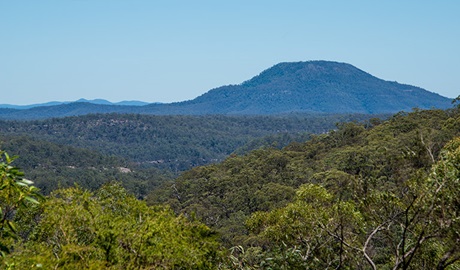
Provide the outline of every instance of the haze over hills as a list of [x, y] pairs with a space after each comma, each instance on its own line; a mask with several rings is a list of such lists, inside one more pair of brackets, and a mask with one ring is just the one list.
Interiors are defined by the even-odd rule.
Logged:
[[82, 103], [83, 102], [94, 104], [105, 105], [112, 105], [135, 106], [143, 106], [149, 104], [148, 102], [138, 101], [126, 101], [116, 102], [114, 103], [104, 99], [99, 99], [89, 100], [82, 98], [76, 101], [66, 101], [62, 102], [58, 101], [54, 101], [43, 103], [27, 105], [20, 105], [4, 104], [0, 104], [0, 108], [21, 109], [28, 109], [36, 107], [40, 107], [53, 106], [66, 104], [78, 102]]
[[136, 104], [125, 104], [130, 106], [116, 106], [102, 102], [92, 102], [93, 104], [83, 102], [63, 104], [56, 106], [36, 107], [25, 110], [0, 109], [0, 118], [7, 119], [31, 119], [80, 115], [91, 113], [107, 113], [111, 112], [165, 115], [208, 115], [213, 114], [236, 115], [259, 115], [280, 114], [296, 112], [305, 113], [394, 113], [400, 111], [409, 111], [414, 108], [426, 109], [435, 108], [445, 109], [452, 107], [450, 99], [418, 87], [383, 80], [373, 76], [349, 64], [326, 61], [309, 61], [306, 62], [280, 63], [266, 70], [249, 80], [238, 85], [229, 85], [213, 89], [202, 95], [192, 100], [167, 104], [150, 104], [143, 106], [131, 106]]
[[259, 75], [239, 85], [224, 86], [210, 91], [190, 102], [185, 102], [181, 105], [193, 111], [197, 107], [201, 109], [207, 108], [207, 113], [241, 114], [268, 114], [294, 112], [349, 113], [391, 113], [403, 110], [408, 111], [416, 107], [424, 109], [434, 108], [446, 108], [451, 107], [451, 100], [418, 87], [381, 80], [349, 64], [325, 61], [309, 61], [311, 62], [280, 63], [264, 71]]

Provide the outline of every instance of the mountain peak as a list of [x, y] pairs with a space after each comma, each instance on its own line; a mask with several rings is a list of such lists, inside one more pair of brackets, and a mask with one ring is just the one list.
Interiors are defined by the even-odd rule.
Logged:
[[254, 86], [269, 83], [280, 79], [291, 80], [298, 80], [307, 81], [316, 79], [323, 76], [348, 76], [371, 75], [357, 68], [350, 64], [330, 61], [316, 60], [318, 61], [294, 62], [283, 62], [275, 65], [249, 80], [241, 84], [244, 86]]
[[104, 105], [111, 105], [114, 104], [104, 99], [98, 99], [88, 100], [84, 98], [81, 98], [74, 102], [83, 102], [95, 104]]
[[226, 86], [214, 89], [190, 102], [194, 104], [205, 103], [207, 112], [213, 109], [213, 113], [240, 114], [265, 114], [295, 112], [348, 113], [392, 113], [400, 111], [408, 111], [414, 108], [428, 109], [433, 108], [447, 108], [451, 107], [449, 99], [421, 88], [387, 81], [377, 78], [350, 64], [330, 61], [308, 61], [306, 62], [284, 62], [275, 65], [249, 80], [239, 85]]

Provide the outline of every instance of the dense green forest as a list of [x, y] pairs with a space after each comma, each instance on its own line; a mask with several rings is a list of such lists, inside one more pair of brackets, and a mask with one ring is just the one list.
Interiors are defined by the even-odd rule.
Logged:
[[96, 151], [64, 145], [54, 143], [30, 138], [30, 136], [20, 135], [0, 135], [1, 147], [21, 157], [14, 163], [19, 167], [26, 171], [29, 178], [34, 180], [35, 185], [41, 190], [42, 194], [48, 194], [52, 191], [61, 188], [71, 187], [76, 184], [83, 188], [91, 190], [96, 190], [106, 183], [113, 181], [117, 181], [121, 182], [123, 186], [139, 198], [143, 198], [148, 192], [167, 180], [171, 180], [174, 176], [170, 171], [158, 169], [153, 167], [143, 167], [120, 157], [104, 155]]
[[126, 192], [121, 186], [115, 183], [107, 184], [94, 192], [87, 191], [77, 187], [56, 190], [49, 196], [45, 198], [39, 195], [32, 182], [22, 177], [22, 172], [11, 164], [15, 160], [3, 151], [0, 166], [0, 179], [1, 185], [0, 202], [2, 219], [0, 221], [0, 262], [2, 269], [214, 269], [224, 257], [215, 233], [206, 226], [196, 221], [191, 221], [182, 216], [177, 216], [166, 206], [150, 207]]
[[[292, 114], [281, 116], [158, 116], [126, 114], [97, 114], [83, 116], [30, 121], [0, 121], [0, 134], [14, 136], [22, 135], [30, 137], [36, 140], [40, 140], [97, 151], [105, 155], [120, 157], [147, 167], [166, 168], [176, 173], [198, 166], [220, 161], [239, 148], [249, 149], [257, 147], [264, 142], [261, 137], [270, 136], [267, 142], [279, 141], [279, 147], [283, 146], [291, 141], [305, 139], [306, 134], [315, 133], [324, 133], [334, 128], [337, 122], [358, 121], [363, 121], [375, 116], [354, 114], [356, 115], [314, 115]], [[17, 152], [13, 144], [8, 144], [13, 148], [5, 149], [11, 152]], [[258, 144], [252, 141], [258, 139]]]
[[[343, 269], [460, 269], [460, 109], [416, 111], [409, 113], [398, 113], [387, 120], [373, 119], [363, 122], [338, 123], [337, 129], [318, 135], [310, 135], [306, 142], [293, 142], [281, 149], [271, 146], [276, 139], [258, 139], [268, 146], [249, 151], [261, 143], [255, 142], [219, 163], [193, 168], [171, 181], [159, 180], [144, 200], [139, 200], [121, 185], [110, 181], [89, 191], [81, 187], [58, 188], [43, 198], [32, 182], [23, 178], [22, 172], [13, 165], [27, 155], [15, 160], [3, 152], [0, 170], [1, 189], [0, 202], [2, 218], [0, 225], [2, 265], [10, 269], [42, 268], [47, 269]], [[102, 164], [102, 170], [127, 166], [124, 159], [102, 155], [81, 148], [82, 163]], [[17, 137], [25, 143], [30, 138]], [[66, 164], [65, 153], [61, 163]], [[82, 170], [92, 170], [83, 166]]]
[[[220, 233], [224, 245], [228, 247], [236, 246], [237, 258], [242, 265], [255, 267], [324, 269], [330, 267], [347, 266], [353, 269], [360, 268], [433, 269], [450, 261], [458, 259], [459, 251], [456, 247], [460, 238], [456, 233], [459, 207], [458, 200], [458, 165], [452, 160], [446, 165], [446, 158], [459, 158], [441, 151], [447, 142], [460, 135], [460, 115], [458, 110], [436, 110], [425, 111], [417, 110], [411, 113], [400, 113], [383, 122], [375, 119], [366, 124], [348, 123], [340, 125], [338, 129], [327, 134], [319, 135], [304, 143], [294, 143], [281, 150], [268, 148], [253, 151], [243, 156], [233, 155], [221, 163], [192, 169], [173, 182], [153, 191], [148, 198], [149, 204], [164, 203], [170, 205], [176, 212], [197, 218]], [[456, 139], [445, 151], [456, 152]], [[444, 166], [453, 166], [452, 172], [440, 171]], [[445, 208], [447, 217], [435, 216]], [[456, 201], [445, 205], [444, 199]], [[425, 222], [430, 222], [434, 228], [428, 228]], [[455, 181], [444, 186], [443, 181]], [[437, 179], [445, 174], [447, 178]]]
[[308, 139], [310, 132], [323, 132], [334, 127], [336, 121], [340, 122], [352, 120], [364, 121], [372, 116], [365, 115], [291, 115], [272, 117], [236, 117], [214, 116], [205, 117], [183, 116], [155, 116], [137, 115], [102, 114], [35, 121], [0, 121], [0, 148], [22, 157], [15, 164], [27, 171], [28, 175], [45, 195], [58, 188], [72, 187], [76, 184], [85, 189], [96, 190], [105, 183], [116, 180], [121, 182], [123, 186], [139, 198], [144, 198], [148, 192], [167, 180], [171, 180], [181, 172], [194, 166], [218, 162], [233, 152], [241, 154], [265, 146], [276, 146], [280, 148], [294, 141], [304, 141]]

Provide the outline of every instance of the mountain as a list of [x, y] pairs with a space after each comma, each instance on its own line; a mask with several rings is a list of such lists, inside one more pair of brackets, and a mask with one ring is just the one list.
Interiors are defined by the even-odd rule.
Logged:
[[52, 101], [52, 102], [41, 103], [39, 104], [21, 105], [4, 104], [0, 104], [0, 108], [17, 109], [29, 109], [34, 107], [49, 106], [61, 105], [67, 103], [65, 102]]
[[17, 109], [0, 109], [0, 119], [17, 120], [45, 119], [47, 118], [62, 117], [82, 115], [90, 114], [95, 113], [137, 113], [136, 106], [127, 106], [105, 105], [94, 104], [86, 102], [73, 102], [73, 103], [57, 105], [53, 106], [43, 106], [35, 107], [28, 109], [21, 110]]
[[[150, 103], [145, 102], [141, 101], [123, 101], [114, 103], [106, 100], [105, 99], [101, 99], [87, 100], [82, 98], [82, 99], [77, 100], [76, 102], [85, 102], [94, 104], [105, 105], [112, 105], [131, 106], [142, 106], [150, 104]], [[152, 103], [155, 104], [160, 104], [158, 103]]]
[[331, 113], [392, 113], [400, 111], [409, 111], [415, 107], [423, 109], [436, 108], [451, 108], [451, 100], [418, 87], [381, 80], [349, 64], [325, 61], [308, 61], [310, 62], [281, 63], [274, 66], [251, 79], [239, 85], [233, 85], [216, 88], [193, 100], [178, 104], [178, 109], [192, 113], [231, 114], [273, 114], [294, 112]]
[[63, 102], [55, 101], [43, 103], [27, 105], [20, 105], [4, 104], [0, 104], [0, 108], [19, 109], [30, 109], [36, 107], [44, 107], [60, 105], [73, 103], [76, 102], [82, 103], [82, 102], [101, 105], [111, 105], [134, 106], [143, 106], [151, 103], [149, 103], [141, 101], [124, 101], [113, 103], [109, 101], [103, 99], [99, 99], [89, 100], [81, 98], [82, 99], [80, 99], [76, 101], [67, 101]]
[[55, 105], [19, 111], [10, 109], [0, 109], [0, 118], [7, 119], [33, 119], [107, 112], [167, 115], [203, 115], [216, 114], [239, 115], [259, 115], [280, 114], [296, 112], [307, 113], [367, 113], [376, 114], [409, 111], [415, 108], [425, 109], [436, 108], [444, 109], [452, 107], [451, 100], [440, 95], [418, 87], [383, 80], [373, 76], [349, 64], [326, 61], [310, 61], [306, 62], [280, 63], [266, 70], [249, 80], [238, 85], [229, 85], [213, 89], [202, 95], [192, 100], [182, 102], [166, 104], [151, 104], [143, 106], [116, 106], [111, 102], [98, 100], [94, 101], [81, 100], [77, 103], [63, 104], [57, 109]]
[[[122, 101], [120, 102], [114, 103], [115, 105], [128, 106], [142, 106], [150, 104], [150, 103], [145, 102], [141, 101]], [[155, 104], [162, 104], [158, 102], [154, 102], [156, 103], [152, 103]]]

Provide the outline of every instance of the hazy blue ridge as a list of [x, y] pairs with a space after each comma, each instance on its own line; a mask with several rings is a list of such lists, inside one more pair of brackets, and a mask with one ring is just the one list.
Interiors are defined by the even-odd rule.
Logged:
[[4, 104], [0, 104], [0, 108], [18, 109], [29, 109], [35, 107], [48, 106], [52, 106], [65, 104], [65, 102], [51, 101], [53, 102], [42, 103], [38, 104], [22, 105]]
[[36, 107], [22, 110], [12, 110], [0, 109], [0, 119], [34, 119], [80, 115], [92, 113], [133, 113], [163, 115], [210, 115], [214, 114], [233, 115], [266, 115], [292, 113], [359, 113], [372, 114], [393, 113], [401, 111], [410, 111], [414, 108], [425, 109], [437, 108], [442, 109], [452, 108], [451, 99], [418, 87], [380, 79], [365, 72], [349, 64], [326, 61], [310, 61], [306, 62], [280, 63], [262, 72], [258, 75], [238, 85], [229, 85], [215, 88], [192, 100], [167, 104], [147, 104], [131, 102], [116, 105], [105, 100], [96, 100], [90, 101], [82, 99], [78, 102], [51, 106]]
[[194, 109], [199, 105], [205, 105], [207, 112], [231, 114], [267, 114], [293, 112], [354, 113], [391, 113], [401, 111], [408, 111], [415, 107], [423, 109], [438, 108], [444, 109], [452, 107], [450, 99], [418, 87], [381, 80], [349, 64], [324, 61], [309, 61], [311, 62], [280, 63], [239, 85], [233, 85], [216, 88], [189, 102], [185, 102], [182, 106]]
[[151, 103], [146, 102], [133, 100], [131, 101], [111, 102], [104, 99], [99, 99], [89, 100], [81, 98], [82, 99], [80, 99], [76, 101], [63, 101], [65, 102], [55, 101], [49, 102], [36, 104], [24, 105], [2, 104], [0, 104], [0, 108], [19, 109], [23, 110], [26, 109], [30, 109], [36, 107], [41, 107], [54, 106], [73, 103], [77, 102], [80, 103], [82, 102], [87, 103], [103, 105], [110, 105], [133, 106], [142, 106], [150, 104]]

